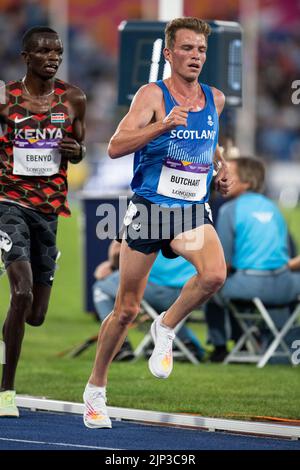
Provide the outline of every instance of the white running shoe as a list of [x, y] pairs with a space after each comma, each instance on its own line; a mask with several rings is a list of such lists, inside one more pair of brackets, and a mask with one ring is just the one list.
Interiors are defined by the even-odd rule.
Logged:
[[0, 392], [0, 417], [19, 417], [19, 411], [15, 403], [16, 393], [14, 390], [8, 390]]
[[151, 356], [149, 359], [148, 363], [150, 371], [155, 377], [160, 378], [168, 378], [168, 377], [172, 371], [173, 365], [172, 347], [172, 343], [175, 337], [175, 334], [173, 330], [167, 327], [161, 326], [161, 321], [165, 313], [166, 312], [162, 312], [160, 316], [152, 323], [151, 328], [151, 333], [155, 346]]
[[112, 424], [110, 419], [108, 415], [106, 404], [106, 396], [105, 392], [101, 392], [98, 387], [91, 387], [87, 383], [83, 396], [84, 403], [85, 407], [84, 412], [84, 418], [83, 416], [85, 426], [89, 428], [111, 428]]

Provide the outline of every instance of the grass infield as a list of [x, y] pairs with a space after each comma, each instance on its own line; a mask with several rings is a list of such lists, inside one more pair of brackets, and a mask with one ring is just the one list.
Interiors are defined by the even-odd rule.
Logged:
[[[195, 368], [192, 364], [176, 361], [173, 372], [168, 380], [159, 380], [153, 377], [148, 370], [147, 360], [142, 359], [132, 363], [113, 363], [110, 372], [108, 391], [108, 405], [169, 412], [197, 413], [205, 416], [235, 418], [248, 418], [256, 416], [274, 416], [282, 418], [300, 419], [299, 398], [300, 366], [268, 365], [262, 369], [258, 369], [253, 365], [224, 365], [204, 363]], [[82, 393], [93, 363], [95, 351], [95, 344], [77, 358], [61, 357], [60, 353], [81, 343], [98, 332], [98, 324], [91, 315], [85, 314], [83, 310], [83, 280], [80, 232], [80, 211], [74, 206], [72, 219], [61, 218], [58, 233], [58, 245], [62, 253], [53, 289], [50, 305], [45, 324], [39, 328], [27, 327], [17, 374], [16, 387], [18, 393], [78, 402], [82, 402]], [[300, 207], [291, 211], [284, 211], [290, 228], [300, 248]], [[4, 320], [9, 299], [8, 279], [4, 275], [0, 280], [0, 294], [1, 302], [0, 321]], [[189, 323], [205, 345], [206, 329], [205, 324]], [[131, 328], [129, 335], [134, 346], [142, 339], [144, 333], [136, 328]]]

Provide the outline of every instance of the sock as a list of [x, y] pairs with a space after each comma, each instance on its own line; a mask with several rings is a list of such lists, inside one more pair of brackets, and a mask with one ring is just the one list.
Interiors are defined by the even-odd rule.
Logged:
[[105, 396], [106, 394], [106, 387], [101, 387], [94, 385], [90, 383], [87, 383], [86, 388], [86, 390], [87, 392], [92, 391], [90, 392], [96, 391], [100, 393]]
[[162, 321], [166, 312], [165, 311], [161, 313], [160, 318], [160, 326], [170, 331], [173, 331], [173, 328], [166, 326], [168, 325], [162, 324]]

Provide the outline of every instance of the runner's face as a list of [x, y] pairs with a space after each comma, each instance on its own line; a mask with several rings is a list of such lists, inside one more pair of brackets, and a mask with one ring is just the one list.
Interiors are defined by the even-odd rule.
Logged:
[[37, 75], [45, 79], [48, 79], [54, 77], [62, 60], [63, 49], [62, 42], [56, 34], [44, 34], [39, 36], [37, 35], [33, 36], [29, 51], [24, 53], [25, 60], [28, 68]]
[[178, 74], [188, 81], [194, 81], [198, 80], [199, 75], [206, 60], [207, 43], [204, 35], [189, 29], [179, 29], [176, 33], [173, 49], [165, 49], [165, 55], [171, 64], [172, 72]]

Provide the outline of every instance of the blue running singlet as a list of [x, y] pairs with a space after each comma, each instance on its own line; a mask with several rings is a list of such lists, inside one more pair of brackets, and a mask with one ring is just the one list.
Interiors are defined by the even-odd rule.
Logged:
[[[156, 204], [170, 206], [176, 204], [183, 206], [188, 204], [203, 203], [207, 202], [209, 198], [209, 189], [213, 174], [213, 158], [217, 143], [219, 126], [217, 113], [211, 88], [207, 85], [201, 84], [206, 100], [205, 107], [200, 111], [188, 113], [187, 127], [179, 126], [150, 141], [147, 145], [135, 153], [134, 160], [134, 175], [131, 185], [132, 190], [137, 194]], [[173, 107], [178, 105], [162, 80], [155, 82], [163, 91], [166, 115], [169, 114]]]

